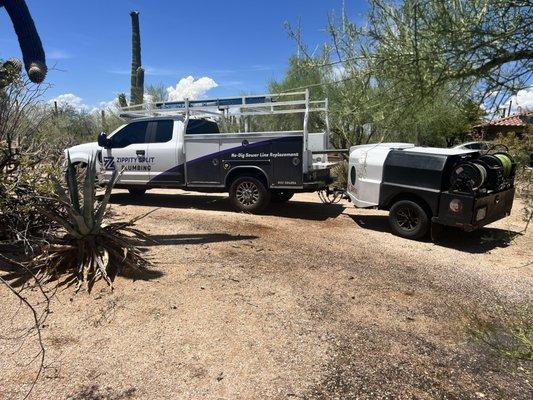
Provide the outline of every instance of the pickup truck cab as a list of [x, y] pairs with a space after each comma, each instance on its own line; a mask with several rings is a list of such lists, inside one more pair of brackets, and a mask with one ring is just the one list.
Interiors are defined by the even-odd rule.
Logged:
[[[331, 181], [327, 156], [323, 155], [318, 159], [315, 152], [326, 149], [328, 132], [308, 133], [305, 126], [303, 130], [295, 131], [248, 132], [222, 133], [213, 118], [192, 116], [188, 113], [168, 113], [169, 102], [157, 109], [162, 111], [149, 116], [140, 116], [137, 111], [130, 122], [120, 127], [109, 135], [101, 134], [96, 142], [74, 146], [66, 151], [74, 164], [84, 164], [96, 156], [100, 168], [99, 179], [101, 183], [107, 182], [116, 169], [122, 172], [116, 187], [126, 188], [134, 195], [142, 195], [150, 188], [186, 188], [190, 190], [209, 192], [229, 192], [231, 202], [237, 210], [253, 212], [262, 210], [270, 201], [288, 201], [295, 192], [314, 191], [325, 188]], [[183, 102], [170, 104], [179, 108]], [[208, 101], [202, 101], [203, 107], [207, 107]], [[252, 110], [257, 110], [257, 100]], [[194, 107], [192, 102], [185, 107]], [[243, 103], [250, 98], [242, 98]]]

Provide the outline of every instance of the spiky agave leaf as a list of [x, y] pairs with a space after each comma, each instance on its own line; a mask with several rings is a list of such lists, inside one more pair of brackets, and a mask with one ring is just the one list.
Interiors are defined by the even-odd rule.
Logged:
[[94, 210], [95, 196], [95, 189], [96, 167], [96, 159], [94, 156], [89, 162], [86, 169], [83, 192], [83, 217], [88, 230], [92, 233], [99, 228], [95, 223], [95, 214]]
[[75, 168], [71, 160], [69, 151], [67, 152], [67, 165], [66, 178], [68, 190], [70, 198], [71, 205], [73, 209], [80, 213], [80, 207], [78, 187], [76, 172]]
[[107, 186], [101, 202], [97, 203], [95, 193], [96, 171], [96, 163], [93, 158], [86, 168], [82, 193], [84, 206], [80, 208], [77, 178], [69, 156], [66, 178], [69, 194], [57, 180], [53, 180], [55, 191], [59, 200], [59, 207], [55, 204], [47, 209], [42, 209], [42, 214], [65, 228], [66, 234], [61, 232], [50, 233], [46, 240], [48, 244], [31, 263], [31, 267], [37, 269], [42, 277], [48, 281], [56, 278], [61, 285], [76, 285], [77, 290], [84, 287], [88, 292], [97, 280], [102, 279], [112, 288], [113, 279], [126, 268], [143, 270], [151, 265], [138, 248], [139, 243], [135, 238], [147, 238], [146, 234], [132, 227], [137, 219], [126, 222], [117, 222], [105, 225], [103, 224], [112, 189], [118, 178], [120, 173], [116, 170]]
[[110, 180], [107, 184], [105, 192], [98, 209], [95, 215], [95, 222], [97, 226], [100, 226], [102, 223], [112, 191], [114, 186], [118, 180], [122, 171], [119, 173], [116, 169], [112, 175]]

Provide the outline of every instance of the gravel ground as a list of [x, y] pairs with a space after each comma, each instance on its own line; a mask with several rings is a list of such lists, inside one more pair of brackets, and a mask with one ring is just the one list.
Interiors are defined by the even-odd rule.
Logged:
[[[205, 195], [169, 190], [155, 190], [138, 200], [119, 190], [111, 197], [116, 218], [130, 218], [158, 208], [137, 225], [159, 242], [146, 249], [156, 266], [150, 274], [117, 278], [113, 292], [98, 284], [90, 295], [68, 289], [55, 294], [51, 314], [43, 330], [48, 366], [31, 397], [37, 399], [370, 399], [394, 398], [443, 399], [484, 398], [531, 399], [533, 392], [520, 371], [470, 342], [461, 323], [465, 310], [486, 312], [497, 296], [510, 300], [533, 299], [533, 234], [513, 235], [509, 245], [501, 238], [523, 229], [517, 200], [513, 215], [471, 235], [452, 230], [444, 233], [437, 244], [405, 240], [391, 235], [384, 212], [354, 209], [350, 204], [322, 205], [314, 194], [299, 194], [289, 203], [270, 207], [263, 216], [233, 213], [224, 195]], [[2, 286], [0, 329], [0, 398], [19, 398], [34, 377], [36, 362], [30, 364], [34, 340], [29, 340], [23, 350], [16, 350], [17, 341], [5, 339], [25, 323], [25, 315]]]

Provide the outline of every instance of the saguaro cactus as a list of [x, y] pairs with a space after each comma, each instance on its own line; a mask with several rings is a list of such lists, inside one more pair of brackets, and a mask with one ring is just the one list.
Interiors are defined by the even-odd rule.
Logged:
[[142, 68], [141, 55], [141, 45], [139, 21], [139, 11], [133, 11], [130, 13], [132, 25], [132, 52], [131, 75], [131, 82], [130, 101], [131, 105], [141, 104], [143, 102], [144, 84], [144, 69]]
[[1, 90], [12, 83], [19, 79], [22, 67], [22, 65], [20, 61], [16, 59], [10, 59], [2, 63], [0, 61], [0, 97], [2, 94]]
[[28, 8], [24, 0], [0, 0], [0, 7], [4, 6], [11, 19], [18, 38], [23, 57], [24, 65], [29, 77], [32, 82], [39, 83], [43, 81], [46, 75], [47, 71], [45, 56], [43, 46]]

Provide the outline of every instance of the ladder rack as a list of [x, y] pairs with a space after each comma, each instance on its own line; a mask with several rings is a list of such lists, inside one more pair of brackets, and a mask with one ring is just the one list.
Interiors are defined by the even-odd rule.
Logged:
[[219, 98], [213, 99], [173, 101], [149, 103], [119, 108], [122, 117], [131, 118], [137, 118], [153, 116], [171, 116], [182, 115], [186, 117], [191, 115], [211, 117], [216, 116], [250, 116], [303, 113], [307, 115], [310, 112], [328, 112], [328, 100], [310, 101], [308, 90], [301, 92], [293, 92], [274, 94]]

